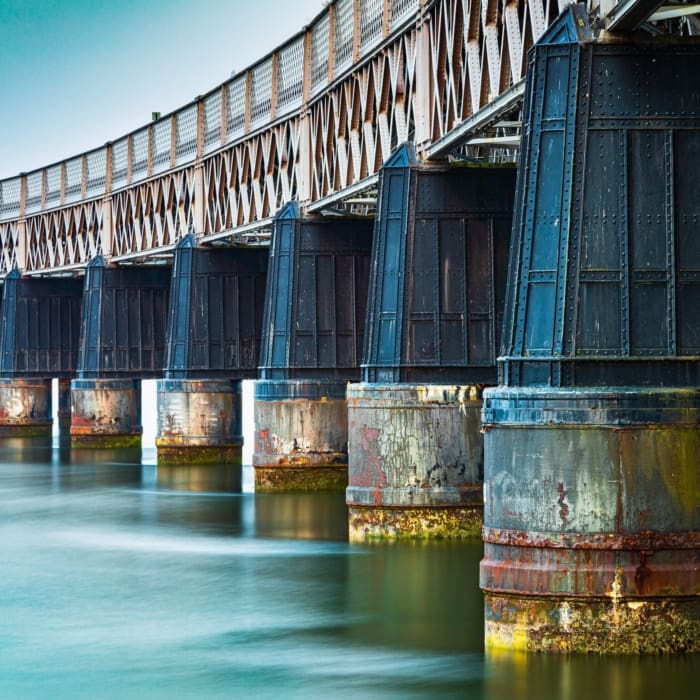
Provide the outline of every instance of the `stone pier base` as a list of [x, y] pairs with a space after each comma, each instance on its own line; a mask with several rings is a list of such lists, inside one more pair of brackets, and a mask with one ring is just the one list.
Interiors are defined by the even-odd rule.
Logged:
[[285, 491], [343, 491], [347, 485], [347, 422], [346, 385], [345, 381], [259, 380], [255, 382], [255, 451], [253, 457], [256, 491], [264, 492]]
[[141, 447], [142, 426], [141, 421], [141, 384], [140, 380], [124, 379], [72, 379], [70, 391], [71, 413], [70, 434], [72, 447], [109, 449]]
[[390, 384], [360, 383], [348, 385], [349, 484], [346, 492], [351, 540], [411, 538], [460, 538], [477, 537], [481, 534], [483, 453], [480, 429], [481, 392], [477, 386]]
[[50, 438], [52, 431], [51, 379], [31, 379], [9, 378], [0, 380], [0, 437], [9, 437], [28, 438], [35, 437]]

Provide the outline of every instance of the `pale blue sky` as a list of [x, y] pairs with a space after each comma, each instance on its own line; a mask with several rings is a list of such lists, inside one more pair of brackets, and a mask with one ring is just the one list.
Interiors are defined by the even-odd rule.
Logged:
[[13, 176], [102, 145], [148, 122], [152, 111], [170, 112], [227, 79], [233, 69], [241, 71], [297, 32], [322, 10], [322, 0], [47, 0], [0, 0], [0, 178]]

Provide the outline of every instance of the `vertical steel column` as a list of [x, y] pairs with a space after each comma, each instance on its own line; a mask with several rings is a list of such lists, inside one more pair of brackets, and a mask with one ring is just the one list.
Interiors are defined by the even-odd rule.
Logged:
[[387, 161], [381, 172], [380, 199], [373, 244], [362, 383], [348, 385], [349, 486], [345, 495], [349, 509], [351, 539], [386, 538], [474, 537], [480, 534], [482, 518], [482, 439], [480, 433], [481, 392], [484, 385], [496, 383], [496, 350], [501, 324], [515, 176], [513, 168], [451, 167], [418, 167], [412, 146], [404, 145]]
[[258, 380], [255, 384], [255, 451], [253, 457], [256, 491], [297, 491], [344, 490], [347, 485], [347, 423], [346, 382], [358, 379], [367, 291], [372, 222], [359, 220], [301, 219], [296, 203], [282, 208], [276, 219], [270, 254], [270, 272], [267, 285], [263, 341]]
[[158, 433], [156, 439], [158, 458], [158, 482], [165, 485], [192, 490], [237, 491], [241, 485], [242, 426], [241, 415], [241, 379], [254, 378], [257, 369], [266, 268], [267, 251], [238, 249], [197, 249], [195, 238], [190, 234], [182, 239], [176, 248], [172, 271], [164, 379], [158, 380]]
[[503, 351], [499, 360], [500, 386], [484, 392], [485, 470], [484, 554], [480, 577], [485, 596], [486, 647], [569, 652], [644, 653], [700, 651], [700, 509], [700, 246], [696, 223], [700, 218], [700, 122], [700, 46], [660, 40], [594, 43], [583, 6], [575, 5], [559, 18], [530, 54]]

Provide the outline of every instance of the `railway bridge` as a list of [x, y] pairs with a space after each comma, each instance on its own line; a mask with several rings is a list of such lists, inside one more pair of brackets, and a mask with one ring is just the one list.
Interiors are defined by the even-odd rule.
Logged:
[[158, 463], [196, 488], [238, 489], [241, 481], [241, 380], [256, 379], [254, 469], [258, 491], [345, 489], [351, 540], [482, 536], [487, 645], [549, 651], [672, 652], [700, 650], [699, 522], [700, 408], [700, 80], [699, 5], [655, 0], [388, 0], [334, 0], [306, 27], [266, 57], [186, 106], [97, 149], [0, 182], [0, 435], [49, 436], [52, 422], [51, 380], [59, 378], [58, 418], [64, 437], [77, 447], [140, 446], [140, 381], [158, 379]]

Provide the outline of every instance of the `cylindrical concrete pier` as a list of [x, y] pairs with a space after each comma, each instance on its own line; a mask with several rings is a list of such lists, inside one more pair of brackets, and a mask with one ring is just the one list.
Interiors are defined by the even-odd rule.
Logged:
[[348, 484], [347, 469], [348, 434], [347, 423], [346, 382], [329, 380], [257, 380], [254, 385], [254, 404], [256, 432], [253, 459], [256, 491], [343, 491]]
[[72, 412], [70, 429], [71, 443], [72, 447], [89, 448], [123, 448], [140, 447], [142, 431], [141, 416], [141, 381], [132, 379], [98, 379], [76, 379], [71, 382], [71, 406]]
[[499, 387], [484, 392], [483, 424], [489, 473], [484, 486], [484, 557], [480, 570], [486, 605], [485, 640], [488, 647], [571, 652], [658, 653], [700, 651], [700, 569], [698, 565], [700, 482], [700, 390], [632, 388], [623, 390], [540, 389]]
[[[166, 379], [157, 381], [158, 409], [158, 431], [156, 442], [159, 465], [220, 465], [236, 465], [240, 470], [243, 442], [241, 420], [241, 381], [219, 380]], [[201, 482], [201, 474], [195, 479]]]
[[479, 386], [389, 384], [359, 383], [348, 385], [349, 486], [345, 495], [349, 510], [349, 533], [351, 541], [378, 538], [449, 538], [476, 537], [481, 533], [483, 458], [480, 426], [481, 392]]
[[51, 380], [47, 379], [0, 378], [0, 437], [50, 437], [52, 430]]

